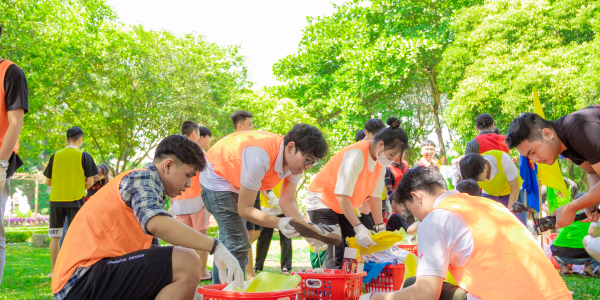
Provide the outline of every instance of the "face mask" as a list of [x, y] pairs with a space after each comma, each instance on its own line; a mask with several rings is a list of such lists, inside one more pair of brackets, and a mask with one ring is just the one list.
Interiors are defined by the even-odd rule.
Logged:
[[378, 154], [376, 158], [377, 158], [377, 162], [384, 167], [388, 167], [393, 161], [390, 160], [386, 157], [383, 146], [382, 149], [383, 147], [381, 154]]

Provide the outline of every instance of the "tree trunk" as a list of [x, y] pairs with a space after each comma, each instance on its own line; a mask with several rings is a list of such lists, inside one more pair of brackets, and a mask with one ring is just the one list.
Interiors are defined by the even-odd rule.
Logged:
[[436, 84], [435, 80], [433, 80], [434, 75], [430, 82], [431, 86], [432, 106], [432, 110], [434, 121], [434, 130], [438, 136], [438, 140], [440, 152], [440, 161], [442, 161], [442, 158], [446, 158], [447, 162], [446, 152], [443, 139], [440, 119], [439, 114], [440, 100], [441, 94]]

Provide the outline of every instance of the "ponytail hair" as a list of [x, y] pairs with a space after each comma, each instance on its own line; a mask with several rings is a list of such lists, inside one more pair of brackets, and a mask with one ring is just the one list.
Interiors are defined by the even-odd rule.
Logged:
[[408, 146], [408, 138], [406, 133], [400, 126], [400, 120], [394, 117], [390, 117], [387, 121], [389, 127], [385, 128], [378, 133], [374, 137], [374, 144], [378, 143], [379, 141], [383, 141], [384, 145], [384, 149], [399, 149], [401, 154]]

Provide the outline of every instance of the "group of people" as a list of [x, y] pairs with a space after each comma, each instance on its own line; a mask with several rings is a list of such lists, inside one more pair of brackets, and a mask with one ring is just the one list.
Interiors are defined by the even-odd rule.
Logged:
[[[505, 137], [496, 133], [493, 118], [485, 113], [475, 120], [479, 136], [468, 144], [466, 154], [458, 160], [457, 180], [444, 178], [435, 151], [435, 143], [426, 140], [421, 144], [422, 158], [411, 169], [404, 159], [409, 139], [398, 118], [369, 121], [353, 143], [334, 154], [311, 181], [306, 192], [306, 205], [311, 222], [305, 221], [295, 201], [301, 175], [328, 155], [328, 144], [317, 127], [297, 123], [285, 135], [253, 130], [252, 114], [240, 110], [231, 116], [236, 131], [211, 145], [211, 131], [190, 121], [182, 123], [181, 133], [165, 137], [156, 148], [153, 160], [142, 167], [111, 176], [107, 166], [96, 166], [91, 156], [82, 150], [83, 132], [78, 126], [67, 130], [67, 146], [52, 156], [44, 173], [51, 188], [51, 218], [52, 290], [56, 299], [193, 299], [200, 279], [212, 278], [213, 283], [230, 282], [240, 288], [247, 274], [253, 275], [251, 243], [255, 240], [266, 242], [277, 228], [289, 253], [281, 270], [291, 270], [291, 238], [304, 237], [316, 254], [325, 250], [325, 269], [341, 268], [345, 238], [354, 236], [361, 247], [376, 245], [372, 233], [401, 228], [416, 233], [419, 244], [419, 262], [416, 276], [405, 281], [401, 291], [363, 294], [360, 299], [572, 299], [571, 293], [527, 228], [509, 209], [519, 197], [521, 179], [507, 151], [514, 149], [534, 163], [552, 164], [560, 155], [571, 160], [587, 173], [590, 186], [589, 191], [555, 211], [557, 228], [563, 228], [551, 250], [562, 267], [578, 258], [563, 254], [579, 242], [592, 259], [577, 262], [596, 266], [600, 251], [598, 213], [592, 211], [600, 202], [600, 120], [600, 105], [579, 110], [556, 121], [548, 121], [535, 114], [525, 113], [513, 120]], [[0, 209], [4, 209], [9, 190], [10, 177], [22, 164], [18, 154], [18, 138], [28, 106], [27, 84], [23, 71], [9, 60], [0, 60]], [[219, 239], [206, 236], [210, 212], [219, 226]], [[4, 266], [4, 228], [0, 226], [0, 277]], [[572, 223], [577, 211], [584, 211], [588, 218], [581, 223]], [[213, 255], [214, 267], [211, 275], [206, 270], [207, 255]], [[164, 208], [168, 197], [172, 200], [172, 215]], [[449, 271], [458, 285], [444, 282]], [[269, 247], [263, 244], [256, 249], [262, 256]], [[159, 247], [158, 238], [168, 242], [171, 246]], [[260, 270], [264, 261], [257, 258], [256, 269]]]

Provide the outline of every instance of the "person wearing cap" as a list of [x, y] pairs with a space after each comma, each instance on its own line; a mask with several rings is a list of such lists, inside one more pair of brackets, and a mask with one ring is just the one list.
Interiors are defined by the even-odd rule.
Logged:
[[85, 203], [86, 190], [94, 184], [94, 176], [98, 174], [98, 169], [93, 159], [90, 154], [80, 149], [83, 143], [83, 130], [79, 127], [75, 126], [68, 129], [66, 141], [68, 145], [63, 149], [52, 155], [44, 172], [44, 176], [46, 177], [45, 184], [51, 188], [50, 197], [50, 220], [48, 236], [52, 239], [49, 246], [52, 266], [53, 271], [59, 251], [59, 241], [63, 234], [63, 228], [66, 217], [68, 224], [71, 224], [75, 216], [79, 210]]
[[[564, 282], [531, 234], [514, 216], [509, 210], [495, 202], [485, 198], [472, 196], [453, 190], [447, 190], [446, 183], [442, 175], [431, 168], [413, 168], [404, 175], [397, 187], [393, 201], [407, 206], [421, 221], [417, 231], [419, 261], [415, 277], [406, 278], [400, 290], [388, 293], [372, 293], [361, 295], [359, 300], [372, 300], [429, 299], [452, 300], [504, 299], [509, 300], [534, 299], [573, 299], [571, 293]], [[457, 285], [444, 282], [449, 271]]]
[[[315, 248], [322, 248], [327, 244], [341, 243], [341, 236], [335, 232], [335, 228], [305, 222], [296, 203], [296, 189], [302, 173], [314, 165], [327, 154], [328, 146], [321, 132], [316, 127], [301, 123], [295, 124], [285, 136], [269, 132], [247, 130], [228, 135], [212, 146], [206, 153], [207, 166], [200, 174], [200, 181], [202, 188], [202, 197], [209, 212], [213, 215], [219, 226], [219, 236], [223, 243], [236, 258], [245, 270], [251, 245], [245, 223], [249, 221], [255, 224], [271, 228], [278, 228], [281, 233], [290, 238], [303, 236]], [[258, 192], [272, 189], [283, 180], [279, 204], [285, 216], [282, 218], [267, 214], [254, 206]], [[213, 283], [220, 283], [218, 268], [213, 268]]]
[[[382, 202], [381, 198], [384, 191], [384, 186], [386, 167], [390, 165], [395, 157], [399, 155], [407, 148], [408, 140], [406, 133], [400, 126], [400, 121], [396, 118], [392, 117], [387, 120], [388, 127], [375, 134], [373, 140], [355, 143], [344, 148], [334, 155], [315, 177], [307, 189], [306, 206], [311, 222], [340, 226], [343, 242], [348, 237], [355, 237], [359, 246], [366, 248], [376, 244], [371, 237], [371, 233], [356, 215], [355, 210], [369, 198], [376, 231], [381, 232], [386, 230], [382, 215]], [[325, 263], [327, 269], [340, 269], [342, 265], [344, 245], [341, 240], [335, 247], [327, 247]]]
[[475, 128], [479, 133], [477, 137], [469, 141], [465, 149], [465, 154], [474, 153], [482, 154], [490, 150], [499, 150], [507, 153], [510, 151], [504, 142], [506, 137], [495, 132], [496, 129], [493, 118], [490, 114], [482, 113], [476, 119], [476, 124]]
[[[0, 58], [0, 283], [1, 285], [5, 259], [5, 243], [6, 239], [3, 219], [10, 190], [10, 179], [17, 169], [21, 167], [23, 163], [18, 154], [19, 143], [18, 139], [22, 129], [23, 123], [23, 115], [29, 111], [28, 94], [28, 85], [23, 70], [16, 64], [6, 59]], [[0, 27], [0, 38], [2, 34], [2, 27]]]

